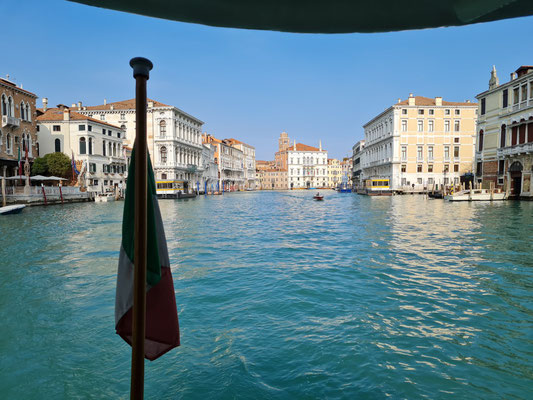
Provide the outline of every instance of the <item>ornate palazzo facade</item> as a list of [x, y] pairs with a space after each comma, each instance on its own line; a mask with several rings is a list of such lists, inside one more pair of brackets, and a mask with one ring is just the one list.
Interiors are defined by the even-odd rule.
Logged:
[[[175, 107], [158, 102], [154, 100], [148, 99], [147, 120], [148, 147], [157, 180], [183, 180], [185, 188], [192, 189], [201, 183], [203, 170], [201, 161], [202, 147], [201, 129], [204, 123], [200, 120]], [[133, 146], [135, 138], [135, 100], [131, 99], [97, 106], [84, 107], [78, 102], [78, 112], [119, 126], [126, 131], [125, 145]]]

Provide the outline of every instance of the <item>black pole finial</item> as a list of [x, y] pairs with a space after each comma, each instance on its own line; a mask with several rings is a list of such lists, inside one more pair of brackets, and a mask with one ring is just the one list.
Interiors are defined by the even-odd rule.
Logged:
[[130, 65], [133, 69], [133, 77], [135, 78], [138, 76], [145, 76], [148, 80], [149, 78], [149, 72], [153, 67], [153, 63], [149, 60], [147, 58], [139, 57], [135, 57], [130, 60]]

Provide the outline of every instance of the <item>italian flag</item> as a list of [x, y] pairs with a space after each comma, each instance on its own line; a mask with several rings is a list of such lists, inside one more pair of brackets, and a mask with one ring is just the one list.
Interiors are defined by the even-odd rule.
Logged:
[[[147, 198], [147, 263], [145, 349], [145, 359], [154, 360], [170, 350], [180, 345], [179, 328], [174, 288], [163, 224], [157, 199], [155, 181], [151, 164], [148, 156]], [[134, 258], [134, 204], [135, 148], [132, 153], [129, 169], [123, 217], [122, 234], [122, 241], [119, 259], [116, 294], [115, 315], [116, 332], [128, 343], [132, 344], [133, 300]]]

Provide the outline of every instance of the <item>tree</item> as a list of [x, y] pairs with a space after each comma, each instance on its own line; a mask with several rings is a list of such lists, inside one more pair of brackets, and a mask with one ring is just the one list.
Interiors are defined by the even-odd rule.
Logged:
[[49, 174], [61, 177], [69, 177], [69, 173], [71, 169], [71, 161], [68, 156], [63, 153], [59, 152], [54, 153], [46, 154], [45, 158], [47, 159], [48, 170]]
[[48, 166], [47, 161], [45, 157], [37, 157], [39, 158], [35, 158], [32, 167], [32, 175], [44, 175], [48, 174]]

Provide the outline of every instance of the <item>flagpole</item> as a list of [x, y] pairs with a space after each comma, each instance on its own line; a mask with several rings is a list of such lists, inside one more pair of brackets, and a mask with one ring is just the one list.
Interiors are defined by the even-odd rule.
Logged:
[[146, 121], [147, 103], [147, 81], [149, 77], [149, 71], [154, 67], [150, 60], [141, 57], [137, 57], [130, 60], [130, 65], [133, 69], [133, 75], [136, 81], [136, 128], [135, 151], [135, 184], [134, 196], [135, 200], [134, 241], [134, 285], [132, 351], [132, 361], [130, 395], [131, 399], [143, 399], [144, 385], [144, 350], [146, 306], [146, 275], [147, 253], [147, 125]]

